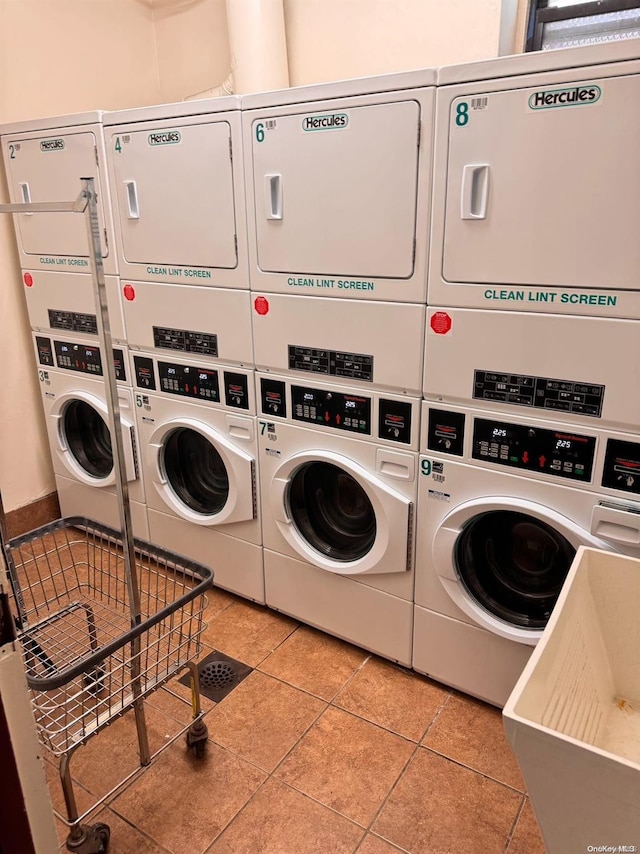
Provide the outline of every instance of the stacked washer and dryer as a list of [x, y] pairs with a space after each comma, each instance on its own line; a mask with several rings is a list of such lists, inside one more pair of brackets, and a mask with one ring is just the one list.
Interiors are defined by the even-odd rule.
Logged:
[[[28, 314], [33, 335], [45, 417], [61, 512], [66, 516], [85, 516], [117, 529], [120, 525], [105, 390], [102, 378], [104, 357], [98, 345], [95, 299], [89, 267], [85, 218], [57, 213], [16, 215], [14, 221]], [[148, 539], [144, 486], [137, 457], [137, 438], [124, 325], [119, 297], [114, 232], [105, 162], [102, 112], [92, 112], [8, 125], [2, 127], [2, 147], [12, 203], [70, 201], [79, 196], [81, 177], [95, 176], [108, 302], [122, 420], [123, 441], [134, 534]]]
[[141, 464], [145, 478], [150, 540], [168, 550], [214, 567], [216, 585], [264, 603], [253, 362], [239, 97], [229, 97], [109, 113], [104, 121], [121, 277], [122, 303], [130, 353]]
[[640, 557], [640, 286], [640, 247], [636, 234], [640, 213], [639, 111], [628, 107], [639, 100], [640, 63], [634, 42], [527, 55], [440, 69], [437, 96], [432, 239], [430, 261], [421, 446], [413, 668], [499, 706], [504, 703], [545, 626], [578, 545], [588, 545]]
[[430, 208], [435, 71], [428, 70], [243, 97], [243, 128], [247, 190], [253, 335], [255, 351], [266, 603], [307, 623], [409, 666], [411, 661], [413, 611], [415, 515]]

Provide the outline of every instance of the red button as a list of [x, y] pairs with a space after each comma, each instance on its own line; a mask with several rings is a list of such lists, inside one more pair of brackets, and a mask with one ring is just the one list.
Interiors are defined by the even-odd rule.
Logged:
[[430, 325], [433, 331], [437, 334], [446, 334], [451, 330], [452, 324], [451, 318], [446, 311], [437, 311], [430, 317]]
[[266, 315], [269, 311], [269, 302], [265, 297], [261, 296], [255, 299], [254, 304], [255, 311], [262, 316]]
[[126, 300], [131, 301], [135, 300], [135, 296], [136, 296], [134, 287], [130, 284], [126, 284], [123, 289], [123, 293]]
[[30, 273], [26, 272], [28, 273], [24, 273], [23, 279], [26, 287], [32, 287], [33, 285], [33, 277]]

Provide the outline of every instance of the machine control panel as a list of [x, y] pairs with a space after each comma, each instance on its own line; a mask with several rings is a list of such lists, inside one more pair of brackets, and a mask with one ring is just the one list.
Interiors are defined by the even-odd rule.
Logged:
[[[66, 370], [102, 376], [103, 372], [100, 350], [97, 346], [55, 340], [53, 342], [57, 367]], [[126, 373], [123, 350], [113, 348], [113, 357], [117, 381], [126, 381]]]
[[217, 334], [166, 328], [153, 326], [154, 346], [161, 349], [166, 349], [217, 357], [218, 351]]
[[218, 371], [212, 369], [158, 361], [158, 368], [160, 391], [168, 393], [211, 402], [220, 402], [220, 397]]
[[302, 346], [289, 345], [288, 349], [289, 363], [289, 370], [302, 371], [373, 382], [373, 355], [356, 354]]
[[55, 364], [51, 340], [49, 338], [38, 336], [36, 339], [36, 343], [38, 355], [38, 361], [41, 365], [53, 367]]
[[518, 424], [475, 418], [474, 424], [472, 458], [479, 460], [574, 480], [589, 482], [592, 473], [596, 441], [594, 437], [579, 435], [570, 431], [545, 429]]
[[379, 438], [402, 443], [411, 444], [411, 404], [407, 402], [387, 399], [379, 399], [378, 434]]
[[429, 408], [429, 414], [427, 446], [429, 450], [459, 456], [463, 456], [465, 414]]
[[281, 381], [261, 378], [260, 382], [261, 396], [261, 412], [266, 415], [282, 417], [286, 417], [287, 413], [286, 398], [286, 384]]
[[363, 435], [371, 435], [371, 399], [360, 395], [346, 394], [340, 392], [292, 385], [291, 389], [292, 399], [292, 416], [294, 420], [331, 427], [335, 429], [357, 433]]
[[248, 380], [247, 375], [239, 373], [224, 371], [225, 401], [228, 406], [240, 409], [249, 409]]
[[602, 482], [602, 486], [630, 493], [640, 494], [640, 443], [609, 439], [607, 443]]
[[596, 384], [545, 378], [541, 377], [476, 370], [474, 376], [473, 397], [476, 399], [511, 404], [597, 417], [601, 417], [605, 386]]
[[154, 368], [152, 359], [148, 357], [134, 356], [134, 366], [136, 383], [137, 387], [148, 390], [156, 390], [156, 385]]
[[83, 334], [97, 334], [97, 319], [95, 314], [82, 313], [50, 309], [48, 311], [49, 323], [51, 328], [76, 332]]

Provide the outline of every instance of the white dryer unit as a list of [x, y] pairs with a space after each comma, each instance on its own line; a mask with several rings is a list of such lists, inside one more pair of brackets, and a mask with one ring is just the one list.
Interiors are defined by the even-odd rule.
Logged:
[[424, 401], [421, 447], [428, 452], [422, 457], [418, 507], [413, 668], [496, 705], [504, 705], [550, 615], [578, 546], [585, 545], [640, 557], [640, 444], [637, 433], [612, 433], [527, 417], [521, 421], [511, 415], [452, 406], [443, 407]]
[[[27, 308], [31, 329], [59, 335], [66, 334], [97, 337], [96, 302], [92, 277], [48, 270], [35, 270], [22, 273], [22, 277]], [[126, 343], [126, 336], [120, 296], [120, 279], [116, 276], [105, 276], [111, 336], [114, 342]]]
[[315, 374], [325, 381], [419, 395], [424, 334], [430, 202], [432, 139], [435, 71], [427, 70], [250, 95], [242, 99], [255, 363], [259, 370], [290, 374]]
[[640, 162], [637, 156], [637, 141], [640, 137], [640, 111], [634, 108], [640, 94], [640, 51], [637, 38], [601, 45], [534, 53], [439, 69], [437, 94], [433, 210], [428, 303], [437, 306], [461, 306], [634, 318], [640, 318], [640, 245], [636, 239], [640, 208]]
[[105, 119], [110, 179], [115, 214], [119, 260], [123, 282], [123, 301], [129, 344], [133, 349], [175, 349], [199, 359], [204, 356], [238, 364], [252, 364], [246, 225], [239, 97], [226, 97], [108, 113]]
[[[105, 385], [102, 379], [102, 355], [95, 343], [36, 335], [34, 339], [45, 419], [62, 515], [85, 517], [119, 530], [121, 526], [117, 496]], [[126, 351], [114, 349], [125, 466], [134, 535], [145, 540], [149, 539], [142, 474], [139, 467], [137, 438], [131, 386], [127, 376], [128, 368]]]
[[[98, 213], [105, 273], [117, 273], [117, 265], [105, 159], [104, 137], [102, 124], [104, 113], [98, 111], [3, 125], [0, 129], [2, 149], [12, 203], [73, 201], [80, 194], [80, 178], [93, 177], [98, 197]], [[16, 214], [14, 218], [21, 266], [25, 270], [42, 270], [89, 273], [88, 246], [84, 216], [66, 213]], [[91, 280], [87, 277], [85, 286], [91, 293]]]
[[289, 378], [257, 375], [259, 442], [266, 604], [312, 625], [405, 665], [411, 664], [412, 629], [414, 513], [417, 485], [418, 400], [307, 381], [299, 383]]
[[260, 511], [257, 499], [257, 447], [253, 372], [172, 357], [164, 361], [161, 357], [131, 353], [141, 457], [146, 485], [150, 538], [157, 545], [212, 567], [215, 585], [264, 604], [264, 589]]
[[605, 428], [634, 432], [640, 424], [640, 397], [632, 391], [640, 387], [640, 325], [637, 320], [456, 308], [441, 309], [429, 306], [425, 353], [424, 396], [428, 399], [506, 412], [517, 418], [546, 417], [588, 430]]

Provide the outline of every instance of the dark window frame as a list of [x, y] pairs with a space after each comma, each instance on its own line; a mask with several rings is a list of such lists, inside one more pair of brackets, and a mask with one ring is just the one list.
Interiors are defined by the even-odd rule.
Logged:
[[532, 0], [530, 2], [525, 52], [537, 51], [541, 50], [544, 25], [553, 22], [580, 17], [587, 17], [639, 8], [640, 0], [596, 0], [596, 2], [586, 2], [564, 7], [548, 7], [548, 0]]

